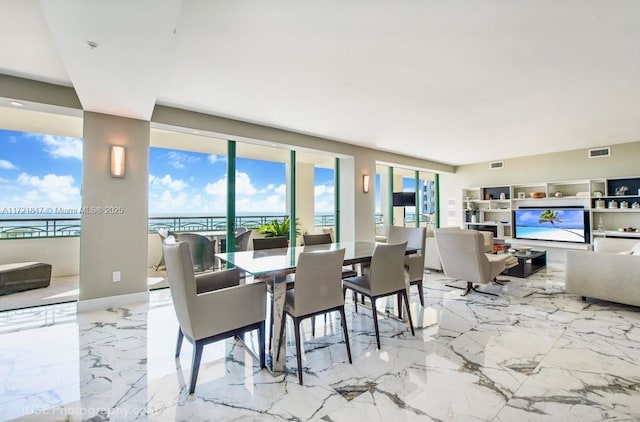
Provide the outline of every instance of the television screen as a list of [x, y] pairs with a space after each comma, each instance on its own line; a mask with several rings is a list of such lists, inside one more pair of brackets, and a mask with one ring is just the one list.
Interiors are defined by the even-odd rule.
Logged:
[[397, 192], [393, 194], [393, 206], [415, 206], [416, 204], [415, 197], [415, 193], [411, 192]]
[[514, 238], [523, 239], [568, 242], [585, 243], [589, 243], [589, 221], [588, 214], [583, 208], [532, 208], [528, 209], [518, 209], [513, 211], [514, 231]]

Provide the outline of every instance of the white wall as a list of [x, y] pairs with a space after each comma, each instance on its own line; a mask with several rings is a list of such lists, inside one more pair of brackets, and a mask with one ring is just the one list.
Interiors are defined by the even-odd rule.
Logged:
[[489, 169], [489, 162], [461, 166], [457, 167], [455, 174], [448, 174], [444, 173], [440, 175], [440, 216], [444, 226], [447, 219], [447, 202], [450, 198], [456, 200], [457, 224], [462, 224], [461, 202], [462, 196], [461, 190], [465, 187], [473, 187], [499, 185], [507, 185], [531, 183], [618, 177], [640, 176], [640, 142], [611, 145], [611, 157], [588, 159], [588, 149], [583, 149], [504, 160], [504, 168], [495, 170]]
[[52, 276], [56, 277], [72, 275], [77, 275], [79, 271], [80, 241], [80, 237], [62, 237], [54, 238], [4, 239], [0, 241], [0, 264], [20, 262], [29, 262], [33, 261], [47, 263], [52, 265]]

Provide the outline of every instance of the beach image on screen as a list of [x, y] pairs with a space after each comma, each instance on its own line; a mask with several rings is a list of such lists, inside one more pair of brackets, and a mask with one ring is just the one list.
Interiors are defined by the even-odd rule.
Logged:
[[518, 209], [515, 213], [516, 238], [543, 240], [575, 242], [585, 242], [585, 218], [583, 209]]

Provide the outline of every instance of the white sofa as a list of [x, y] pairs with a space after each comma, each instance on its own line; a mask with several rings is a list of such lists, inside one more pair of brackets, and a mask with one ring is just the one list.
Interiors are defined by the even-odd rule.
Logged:
[[640, 239], [602, 238], [596, 238], [594, 242], [594, 252], [586, 251], [566, 250], [566, 292], [582, 296], [584, 301], [587, 297], [636, 306], [640, 306]]

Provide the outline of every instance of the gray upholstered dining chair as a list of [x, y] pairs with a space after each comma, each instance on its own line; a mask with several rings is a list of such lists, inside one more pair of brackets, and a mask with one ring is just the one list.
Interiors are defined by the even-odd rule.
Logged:
[[264, 283], [258, 283], [239, 285], [239, 277], [237, 269], [226, 270], [195, 275], [188, 243], [165, 241], [163, 247], [170, 290], [179, 325], [178, 337], [175, 356], [178, 358], [184, 337], [193, 345], [193, 352], [189, 395], [194, 392], [204, 345], [234, 336], [239, 336], [250, 330], [258, 330], [259, 344], [259, 364], [262, 369], [265, 365], [265, 330], [266, 308], [266, 287]]
[[465, 288], [453, 285], [448, 286], [464, 290], [463, 296], [473, 291], [490, 295], [497, 296], [497, 294], [476, 289], [475, 284], [484, 284], [496, 281], [496, 277], [508, 267], [513, 265], [513, 261], [517, 263], [517, 259], [508, 254], [492, 255], [485, 253], [485, 237], [480, 231], [455, 228], [443, 228], [434, 230], [436, 243], [442, 264], [444, 274], [449, 277], [467, 282]]
[[[307, 234], [303, 235], [303, 242], [305, 246], [321, 245], [325, 244], [329, 244], [333, 243], [331, 235], [328, 233], [323, 233], [321, 234]], [[357, 272], [354, 270], [352, 266], [343, 266], [342, 271], [342, 277], [344, 278], [358, 276]]]
[[[236, 230], [235, 235], [235, 252], [245, 251], [248, 250], [249, 241], [252, 233], [253, 232], [242, 227]], [[220, 252], [225, 253], [226, 251], [226, 243], [227, 245], [226, 239], [222, 238], [220, 242]]]
[[214, 266], [215, 248], [215, 241], [211, 241], [205, 236], [194, 233], [181, 233], [177, 235], [177, 240], [186, 242], [189, 244], [194, 270], [198, 272], [202, 272], [213, 267]]
[[320, 234], [303, 234], [303, 243], [305, 246], [314, 245], [324, 244], [328, 244], [332, 243], [332, 239], [330, 233], [324, 233]]
[[[426, 229], [423, 227], [414, 228], [395, 226], [390, 226], [387, 239], [387, 243], [393, 244], [407, 242], [407, 247], [418, 249], [417, 253], [409, 255], [405, 255], [404, 260], [405, 274], [408, 278], [410, 285], [416, 285], [418, 289], [420, 304], [424, 307], [423, 284], [423, 280], [425, 268], [425, 253]], [[399, 302], [399, 311], [401, 311], [401, 305]]]
[[295, 283], [295, 289], [287, 291], [285, 300], [279, 337], [281, 346], [277, 353], [277, 360], [279, 358], [287, 314], [291, 317], [294, 324], [296, 347], [297, 368], [299, 383], [303, 384], [301, 353], [300, 322], [307, 318], [336, 311], [340, 313], [341, 323], [349, 361], [351, 364], [352, 361], [344, 308], [344, 296], [342, 290], [342, 264], [345, 253], [344, 249], [330, 251], [316, 252], [304, 252], [300, 254], [297, 265]]
[[279, 248], [287, 248], [289, 245], [288, 239], [283, 236], [275, 236], [277, 237], [253, 238], [253, 249], [256, 250], [272, 249]]
[[[399, 294], [403, 297], [412, 334], [415, 335], [410, 310], [404, 274], [404, 259], [407, 242], [396, 244], [377, 244], [374, 250], [368, 271], [364, 275], [343, 279], [343, 290], [345, 295], [347, 288], [370, 298], [378, 350], [380, 348], [380, 341], [376, 305], [376, 300], [381, 297]], [[357, 300], [354, 300], [355, 309], [357, 313]]]

